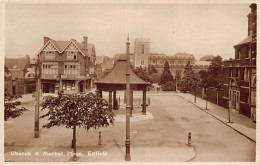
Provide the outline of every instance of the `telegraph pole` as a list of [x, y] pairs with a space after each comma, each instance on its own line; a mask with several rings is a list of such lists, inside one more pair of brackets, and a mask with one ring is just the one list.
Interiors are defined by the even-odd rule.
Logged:
[[41, 68], [39, 58], [39, 56], [37, 60], [36, 72], [35, 76], [37, 81], [36, 88], [36, 93], [35, 102], [36, 100], [35, 109], [35, 121], [34, 134], [34, 138], [39, 138], [39, 109], [40, 103], [39, 105], [40, 99], [40, 84], [41, 86], [40, 81], [40, 66]]
[[126, 139], [125, 143], [126, 149], [125, 159], [126, 161], [130, 161], [131, 160], [130, 151], [130, 113], [131, 109], [130, 104], [130, 77], [129, 68], [130, 70], [129, 61], [129, 48], [130, 44], [129, 39], [129, 34], [127, 39], [126, 46]]

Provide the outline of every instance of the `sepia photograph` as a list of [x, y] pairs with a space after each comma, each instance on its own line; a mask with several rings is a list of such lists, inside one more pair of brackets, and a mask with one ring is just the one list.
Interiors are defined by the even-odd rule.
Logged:
[[171, 163], [183, 162], [230, 163], [237, 162], [259, 164], [256, 139], [259, 132], [257, 102], [257, 9], [258, 3], [254, 1], [194, 1], [190, 0], [182, 1], [96, 1], [92, 0], [70, 1], [20, 1], [4, 0], [0, 2], [1, 11], [1, 44], [2, 90], [3, 110], [1, 114], [1, 159], [0, 164], [53, 162], [58, 163], [80, 162], [97, 163]]

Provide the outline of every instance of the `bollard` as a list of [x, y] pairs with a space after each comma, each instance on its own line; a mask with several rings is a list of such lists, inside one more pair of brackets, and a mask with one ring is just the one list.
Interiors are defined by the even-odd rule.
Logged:
[[99, 140], [98, 145], [102, 145], [101, 138], [101, 132], [99, 132]]
[[189, 132], [188, 135], [188, 147], [192, 146], [191, 145], [191, 132]]

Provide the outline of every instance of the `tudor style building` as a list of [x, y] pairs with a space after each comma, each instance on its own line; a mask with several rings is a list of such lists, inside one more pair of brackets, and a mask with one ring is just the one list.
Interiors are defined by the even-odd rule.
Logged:
[[233, 60], [224, 61], [224, 75], [223, 79], [224, 85], [224, 98], [226, 103], [226, 107], [234, 111], [236, 111], [250, 118], [254, 121], [256, 120], [256, 38], [257, 34], [256, 29], [256, 24], [257, 8], [256, 4], [250, 4], [251, 11], [248, 15], [248, 36], [243, 40], [234, 46], [235, 50], [235, 59]]
[[41, 65], [41, 88], [43, 93], [56, 93], [60, 90], [62, 90], [66, 93], [73, 93], [84, 92], [92, 86], [93, 81], [95, 58], [96, 58], [95, 51], [95, 45], [93, 44], [87, 43], [88, 38], [83, 36], [83, 41], [84, 42], [80, 43], [73, 39], [66, 41], [60, 41], [51, 39], [47, 37], [44, 37], [44, 45], [37, 54]]

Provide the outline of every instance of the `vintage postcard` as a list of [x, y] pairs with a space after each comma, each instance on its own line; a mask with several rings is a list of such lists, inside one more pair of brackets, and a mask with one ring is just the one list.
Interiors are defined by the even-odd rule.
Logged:
[[164, 164], [193, 163], [223, 163], [258, 164], [257, 152], [257, 123], [259, 113], [257, 103], [257, 11], [258, 3], [254, 1], [160, 1], [24, 1], [11, 1], [1, 1], [1, 43], [2, 89], [3, 110], [1, 114], [1, 164], [18, 163], [75, 163], [83, 162], [91, 164], [96, 163], [131, 163], [135, 164], [150, 163]]

